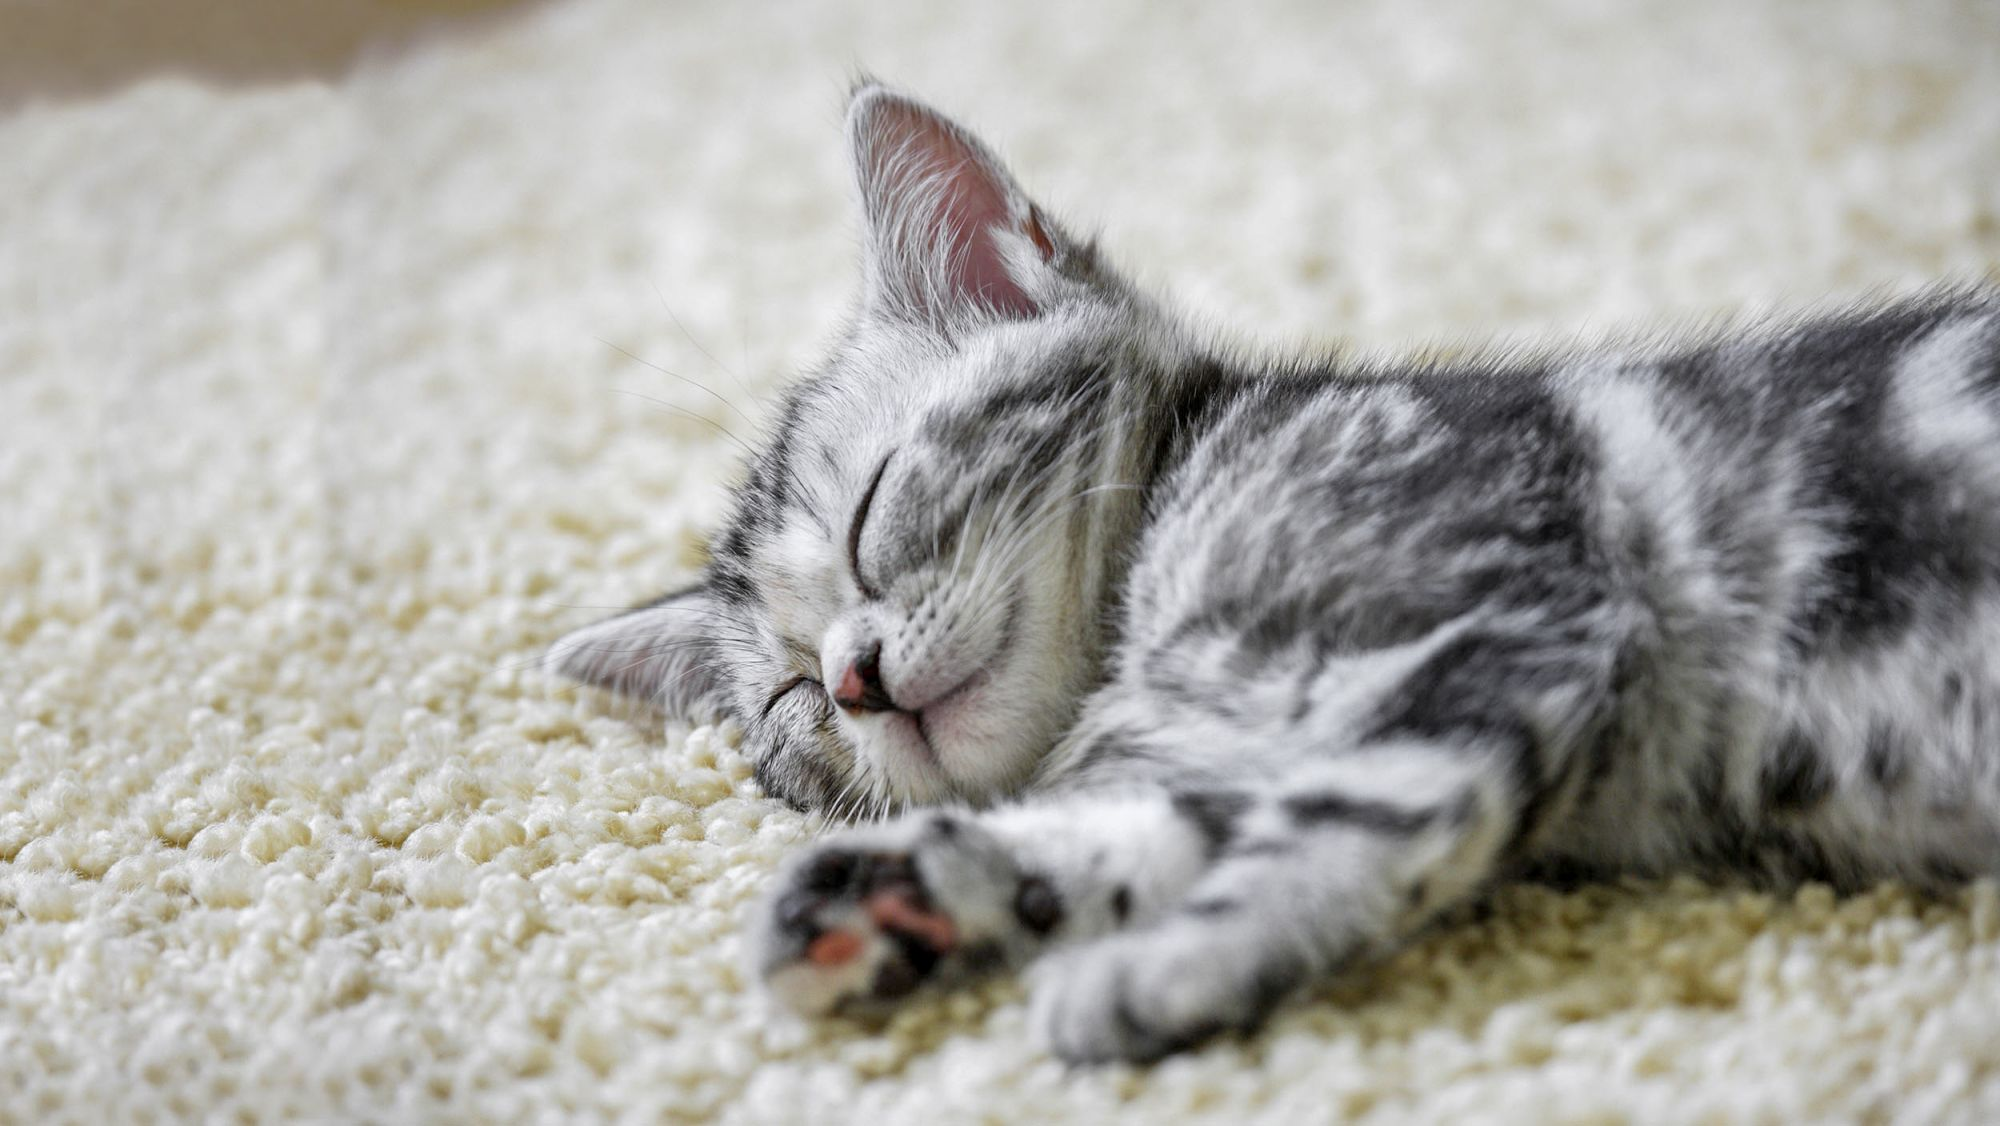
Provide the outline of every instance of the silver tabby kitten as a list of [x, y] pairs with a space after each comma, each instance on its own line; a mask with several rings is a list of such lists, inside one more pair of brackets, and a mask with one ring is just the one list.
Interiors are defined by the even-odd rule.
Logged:
[[854, 94], [847, 124], [866, 219], [862, 310], [825, 366], [790, 392], [696, 587], [570, 636], [554, 655], [567, 674], [683, 712], [733, 715], [769, 793], [843, 816], [945, 806], [837, 833], [789, 865], [750, 938], [757, 971], [800, 1011], [879, 1007], [919, 986], [1038, 960], [1033, 1018], [1059, 1056], [1078, 1061], [1152, 1058], [1257, 1021], [1295, 987], [1381, 954], [1502, 878], [1681, 872], [1854, 886], [1885, 877], [1941, 886], [2000, 867], [2000, 294], [1969, 289], [1661, 351], [1360, 369], [1317, 362], [1247, 363], [1220, 352], [1122, 280], [1046, 215], [973, 136], [910, 97], [869, 85]]

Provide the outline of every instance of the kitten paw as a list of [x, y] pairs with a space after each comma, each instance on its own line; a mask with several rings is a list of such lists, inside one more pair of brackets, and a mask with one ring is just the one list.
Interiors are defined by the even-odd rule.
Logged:
[[1252, 1029], [1303, 976], [1303, 967], [1261, 963], [1255, 934], [1234, 934], [1231, 929], [1172, 920], [1158, 928], [1115, 935], [1059, 953], [1043, 962], [1034, 973], [1031, 1019], [1054, 1054], [1069, 1063], [1150, 1062], [1194, 1046], [1221, 1033]]
[[776, 892], [765, 905], [751, 941], [752, 968], [785, 1006], [807, 1015], [878, 1010], [929, 983], [960, 979], [1018, 961], [1033, 949], [1039, 937], [1033, 924], [1047, 921], [1042, 899], [1049, 894], [1036, 878], [1023, 876], [999, 841], [960, 815], [928, 812], [896, 823], [849, 831], [808, 852], [782, 872]]

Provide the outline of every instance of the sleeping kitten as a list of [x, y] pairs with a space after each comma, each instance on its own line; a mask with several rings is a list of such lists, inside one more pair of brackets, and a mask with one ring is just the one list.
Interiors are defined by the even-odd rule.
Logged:
[[1503, 878], [1676, 872], [1856, 886], [1885, 877], [1941, 886], [2000, 868], [2000, 293], [1965, 290], [1658, 351], [1359, 369], [1317, 361], [1249, 362], [1218, 351], [1119, 277], [1023, 194], [985, 146], [923, 104], [872, 84], [854, 93], [847, 122], [867, 231], [862, 309], [830, 359], [788, 395], [697, 586], [570, 636], [554, 655], [568, 675], [685, 713], [735, 716], [764, 788], [796, 805], [867, 817], [943, 805], [833, 835], [788, 866], [751, 937], [755, 968], [783, 1000], [806, 1012], [881, 1006], [917, 988], [1035, 960], [1034, 1021], [1065, 1060], [1151, 1059], [1259, 1020], [1296, 987], [1375, 957]]

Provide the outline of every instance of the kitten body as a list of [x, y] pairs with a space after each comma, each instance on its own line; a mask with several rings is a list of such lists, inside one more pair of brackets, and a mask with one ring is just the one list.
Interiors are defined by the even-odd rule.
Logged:
[[1036, 961], [1035, 1018], [1056, 1052], [1071, 1060], [1148, 1059], [1257, 1020], [1296, 986], [1384, 952], [1500, 879], [1680, 872], [1855, 886], [1890, 877], [1940, 887], [2000, 866], [2000, 296], [1976, 287], [1742, 331], [1676, 347], [1413, 366], [1253, 362], [1215, 348], [1125, 283], [1032, 204], [979, 141], [919, 103], [872, 85], [857, 92], [848, 114], [868, 240], [863, 310], [829, 361], [789, 396], [696, 588], [571, 636], [555, 654], [567, 673], [679, 709], [733, 714], [769, 791], [841, 815], [924, 809], [831, 836], [788, 867], [750, 936], [758, 973], [803, 1011], [887, 1005], [919, 985]]

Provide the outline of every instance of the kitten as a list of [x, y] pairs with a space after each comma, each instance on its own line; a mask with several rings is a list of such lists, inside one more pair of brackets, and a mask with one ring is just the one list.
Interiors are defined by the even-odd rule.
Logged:
[[733, 715], [765, 789], [797, 805], [868, 817], [939, 806], [833, 835], [788, 866], [751, 935], [755, 968], [781, 998], [804, 1012], [880, 1007], [912, 989], [1036, 960], [1032, 1019], [1066, 1060], [1151, 1059], [1259, 1020], [1295, 987], [1375, 957], [1503, 878], [1667, 873], [1944, 885], [2000, 868], [2000, 293], [1969, 289], [1658, 351], [1359, 369], [1310, 360], [1250, 363], [1219, 351], [1123, 280], [1025, 195], [980, 141], [916, 100], [871, 84], [854, 93], [847, 123], [866, 225], [863, 305], [829, 361], [789, 393], [697, 586], [570, 636], [553, 656], [567, 674], [684, 713]]

